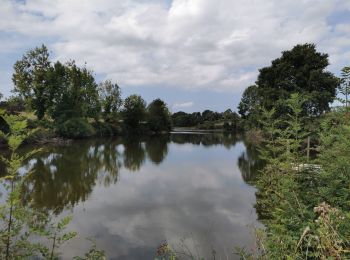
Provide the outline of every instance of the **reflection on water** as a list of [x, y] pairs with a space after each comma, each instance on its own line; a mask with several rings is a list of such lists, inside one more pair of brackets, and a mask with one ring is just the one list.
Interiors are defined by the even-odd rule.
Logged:
[[23, 200], [33, 207], [50, 210], [59, 215], [71, 212], [75, 217], [69, 227], [79, 233], [79, 237], [65, 247], [63, 258], [69, 258], [74, 255], [79, 255], [87, 249], [84, 237], [95, 237], [100, 248], [105, 250], [110, 259], [152, 259], [160, 242], [166, 240], [176, 248], [181, 248], [178, 244], [182, 241], [196, 253], [210, 257], [214, 248], [219, 256], [231, 255], [235, 246], [248, 246], [252, 244], [249, 225], [256, 223], [256, 214], [253, 206], [255, 202], [254, 189], [245, 182], [251, 180], [260, 166], [253, 148], [246, 149], [243, 142], [231, 135], [215, 134], [184, 134], [178, 133], [144, 138], [122, 139], [98, 139], [79, 141], [65, 147], [47, 147], [41, 155], [31, 159], [23, 166], [23, 170], [33, 170], [32, 174], [27, 178], [23, 188]]

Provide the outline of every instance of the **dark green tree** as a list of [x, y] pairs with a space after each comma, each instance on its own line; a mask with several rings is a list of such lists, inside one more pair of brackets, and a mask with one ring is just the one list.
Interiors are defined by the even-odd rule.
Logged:
[[123, 118], [124, 123], [127, 131], [134, 132], [136, 132], [140, 130], [141, 122], [145, 120], [146, 112], [146, 103], [142, 98], [141, 96], [137, 95], [131, 95], [125, 99], [124, 103], [124, 107], [122, 112]]
[[278, 118], [282, 117], [288, 113], [290, 109], [286, 103], [293, 93], [298, 93], [304, 97], [305, 101], [302, 112], [303, 116], [309, 116], [313, 117], [318, 116], [330, 110], [330, 103], [333, 102], [336, 96], [336, 91], [339, 84], [339, 79], [325, 69], [329, 64], [327, 54], [317, 52], [315, 44], [304, 44], [302, 45], [297, 45], [290, 50], [282, 52], [282, 56], [272, 61], [271, 66], [260, 69], [257, 81], [255, 86], [250, 86], [244, 93], [238, 108], [243, 118], [249, 118], [250, 121], [257, 124], [261, 113], [261, 109], [276, 110], [275, 117]]
[[49, 84], [51, 91], [49, 111], [52, 118], [59, 122], [63, 122], [74, 117], [91, 118], [98, 119], [101, 110], [101, 106], [99, 98], [98, 87], [92, 74], [92, 72], [85, 67], [79, 68], [74, 61], [66, 64], [56, 62], [53, 67], [49, 70], [48, 74]]
[[148, 105], [147, 110], [147, 119], [148, 125], [150, 129], [151, 130], [155, 132], [168, 131], [171, 129], [171, 124], [170, 113], [168, 108], [165, 102], [160, 99], [155, 99]]
[[289, 98], [292, 93], [299, 93], [305, 97], [306, 101], [303, 107], [303, 115], [318, 116], [326, 111], [330, 109], [329, 104], [334, 101], [339, 81], [332, 73], [326, 71], [326, 67], [329, 65], [328, 54], [317, 52], [315, 44], [304, 44], [302, 45], [296, 45], [293, 49], [282, 52], [282, 56], [272, 61], [271, 66], [260, 69], [258, 79], [256, 83], [258, 87], [258, 92], [261, 104], [264, 108], [269, 109], [276, 108], [276, 113], [280, 115], [288, 110], [285, 101]]
[[50, 68], [49, 52], [45, 45], [40, 46], [28, 51], [21, 59], [14, 64], [14, 73], [12, 79], [15, 87], [14, 91], [18, 93], [35, 112], [38, 118], [38, 119], [42, 119], [45, 114], [50, 94], [50, 90], [48, 87], [47, 72]]

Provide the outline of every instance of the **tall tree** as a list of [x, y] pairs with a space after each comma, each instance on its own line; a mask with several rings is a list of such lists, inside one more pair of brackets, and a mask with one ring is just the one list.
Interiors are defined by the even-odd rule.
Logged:
[[132, 95], [128, 97], [127, 97], [124, 102], [124, 108], [122, 112], [123, 114], [123, 119], [128, 131], [138, 131], [140, 128], [140, 123], [145, 119], [146, 111], [146, 103], [142, 98], [141, 96], [137, 95]]
[[171, 128], [171, 124], [170, 113], [168, 108], [165, 102], [160, 99], [156, 99], [151, 102], [147, 108], [147, 118], [148, 124], [151, 130], [156, 132], [165, 131], [169, 131]]
[[297, 45], [290, 50], [282, 52], [282, 56], [272, 61], [271, 66], [260, 69], [258, 79], [256, 83], [258, 87], [258, 92], [263, 107], [267, 109], [276, 108], [276, 113], [280, 115], [288, 111], [288, 109], [285, 101], [290, 97], [292, 93], [298, 93], [307, 98], [303, 110], [303, 115], [317, 116], [330, 109], [329, 104], [334, 101], [336, 94], [336, 90], [339, 83], [338, 79], [331, 73], [325, 70], [329, 64], [328, 59], [328, 54], [321, 53], [317, 52], [315, 44], [305, 44], [301, 45]]
[[99, 84], [99, 88], [101, 103], [103, 111], [104, 118], [108, 120], [115, 119], [116, 116], [120, 109], [122, 105], [123, 101], [121, 97], [121, 90], [118, 84], [114, 84], [109, 80], [107, 80]]
[[251, 117], [252, 111], [256, 112], [261, 108], [269, 110], [273, 108], [276, 110], [275, 117], [281, 117], [288, 113], [290, 109], [286, 103], [293, 93], [298, 93], [306, 98], [303, 107], [302, 115], [307, 116], [318, 116], [330, 109], [330, 103], [333, 102], [336, 96], [336, 90], [339, 84], [339, 79], [325, 69], [329, 64], [327, 54], [317, 52], [315, 44], [304, 44], [302, 45], [297, 45], [290, 50], [282, 52], [282, 56], [272, 61], [271, 66], [260, 69], [256, 85], [248, 88], [243, 95], [239, 108], [240, 114], [244, 117]]
[[14, 73], [12, 79], [15, 86], [14, 90], [20, 94], [31, 108], [35, 111], [35, 113], [40, 120], [44, 117], [47, 107], [49, 92], [47, 77], [47, 72], [50, 67], [49, 52], [45, 45], [40, 46], [28, 51], [21, 59], [14, 64]]
[[258, 108], [259, 102], [258, 88], [256, 85], [252, 85], [245, 89], [243, 93], [241, 100], [238, 107], [238, 111], [242, 118], [246, 118], [256, 112], [257, 106]]
[[50, 114], [55, 120], [64, 121], [73, 117], [81, 117], [85, 118], [88, 117], [97, 119], [100, 113], [101, 107], [98, 92], [98, 86], [96, 83], [91, 71], [90, 71], [85, 67], [79, 68], [74, 61], [66, 64], [56, 62], [53, 67], [49, 70], [48, 75], [49, 88], [51, 89], [50, 95], [49, 110]]

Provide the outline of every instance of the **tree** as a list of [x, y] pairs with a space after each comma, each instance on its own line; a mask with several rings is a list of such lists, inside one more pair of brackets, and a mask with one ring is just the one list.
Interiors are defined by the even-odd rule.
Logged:
[[131, 95], [125, 99], [124, 104], [124, 108], [122, 112], [123, 116], [123, 120], [125, 125], [127, 129], [127, 131], [133, 132], [134, 131], [138, 131], [140, 128], [140, 123], [145, 119], [146, 111], [146, 103], [142, 98], [141, 96], [137, 95]]
[[342, 102], [344, 102], [346, 107], [348, 106], [348, 96], [350, 93], [350, 67], [345, 67], [342, 69], [341, 78], [341, 83], [339, 87], [339, 90], [341, 94], [345, 96], [345, 101]]
[[241, 116], [245, 119], [252, 115], [252, 114], [256, 113], [256, 110], [259, 104], [258, 88], [256, 85], [252, 85], [250, 86], [244, 90], [241, 100], [238, 106], [238, 111]]
[[120, 109], [120, 108], [122, 104], [121, 91], [120, 87], [116, 84], [114, 84], [109, 80], [107, 80], [99, 84], [100, 99], [102, 104], [102, 107], [104, 118], [110, 120], [111, 118], [115, 118]]
[[306, 97], [302, 112], [303, 116], [309, 116], [313, 117], [318, 116], [331, 109], [329, 104], [334, 101], [336, 94], [336, 90], [339, 84], [339, 80], [331, 73], [325, 70], [329, 63], [327, 54], [317, 52], [315, 44], [304, 44], [302, 45], [297, 45], [290, 50], [282, 52], [282, 56], [272, 61], [271, 66], [260, 69], [256, 85], [247, 88], [238, 107], [239, 111], [243, 118], [249, 118], [250, 121], [257, 124], [261, 109], [271, 110], [273, 107], [276, 111], [275, 118], [280, 118], [287, 114], [290, 110], [286, 102], [294, 92]]
[[258, 78], [256, 83], [258, 87], [258, 94], [260, 98], [261, 104], [264, 108], [269, 109], [276, 106], [276, 113], [280, 115], [288, 111], [288, 107], [285, 103], [292, 93], [298, 93], [306, 97], [306, 101], [303, 107], [303, 114], [310, 116], [318, 116], [330, 109], [329, 104], [335, 99], [337, 87], [339, 83], [338, 79], [331, 73], [325, 70], [329, 63], [327, 54], [317, 52], [315, 44], [305, 44], [301, 45], [297, 45], [290, 50], [282, 52], [282, 56], [272, 61], [271, 66], [260, 69]]
[[12, 79], [15, 86], [14, 91], [19, 93], [21, 97], [23, 97], [27, 104], [34, 110], [36, 115], [37, 115], [38, 119], [42, 119], [44, 117], [47, 107], [49, 95], [49, 91], [47, 77], [47, 72], [50, 67], [50, 63], [48, 50], [45, 45], [40, 46], [28, 51], [22, 58], [14, 64], [14, 73]]
[[151, 102], [147, 108], [147, 113], [148, 111], [147, 118], [149, 129], [155, 132], [165, 131], [169, 131], [171, 128], [171, 124], [170, 113], [168, 108], [165, 102], [160, 99], [156, 99]]
[[80, 68], [73, 61], [66, 64], [56, 62], [53, 67], [49, 70], [48, 75], [49, 88], [51, 89], [50, 93], [49, 112], [53, 119], [56, 121], [62, 122], [74, 117], [91, 118], [98, 119], [101, 109], [98, 91], [98, 86], [96, 83], [91, 71], [90, 71], [85, 67]]
[[210, 110], [206, 110], [204, 111], [203, 111], [202, 115], [202, 119], [205, 121], [213, 121], [217, 119], [216, 116], [215, 112], [214, 112]]

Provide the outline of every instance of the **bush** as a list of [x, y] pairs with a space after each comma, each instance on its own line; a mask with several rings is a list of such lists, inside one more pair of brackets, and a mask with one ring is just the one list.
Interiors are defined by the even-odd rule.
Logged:
[[121, 127], [116, 124], [117, 123], [103, 122], [93, 122], [92, 125], [93, 126], [97, 136], [114, 136], [121, 133], [122, 132]]
[[24, 140], [24, 143], [28, 144], [32, 144], [34, 143], [39, 144], [48, 143], [54, 138], [57, 136], [55, 132], [51, 129], [49, 129], [40, 127], [38, 128]]
[[55, 127], [54, 123], [51, 121], [47, 119], [38, 120], [28, 119], [27, 120], [28, 128], [31, 129], [40, 128], [49, 129], [53, 130]]
[[93, 136], [95, 133], [94, 128], [90, 125], [86, 119], [77, 117], [69, 119], [62, 124], [57, 127], [58, 132], [62, 137], [71, 138], [81, 138]]

